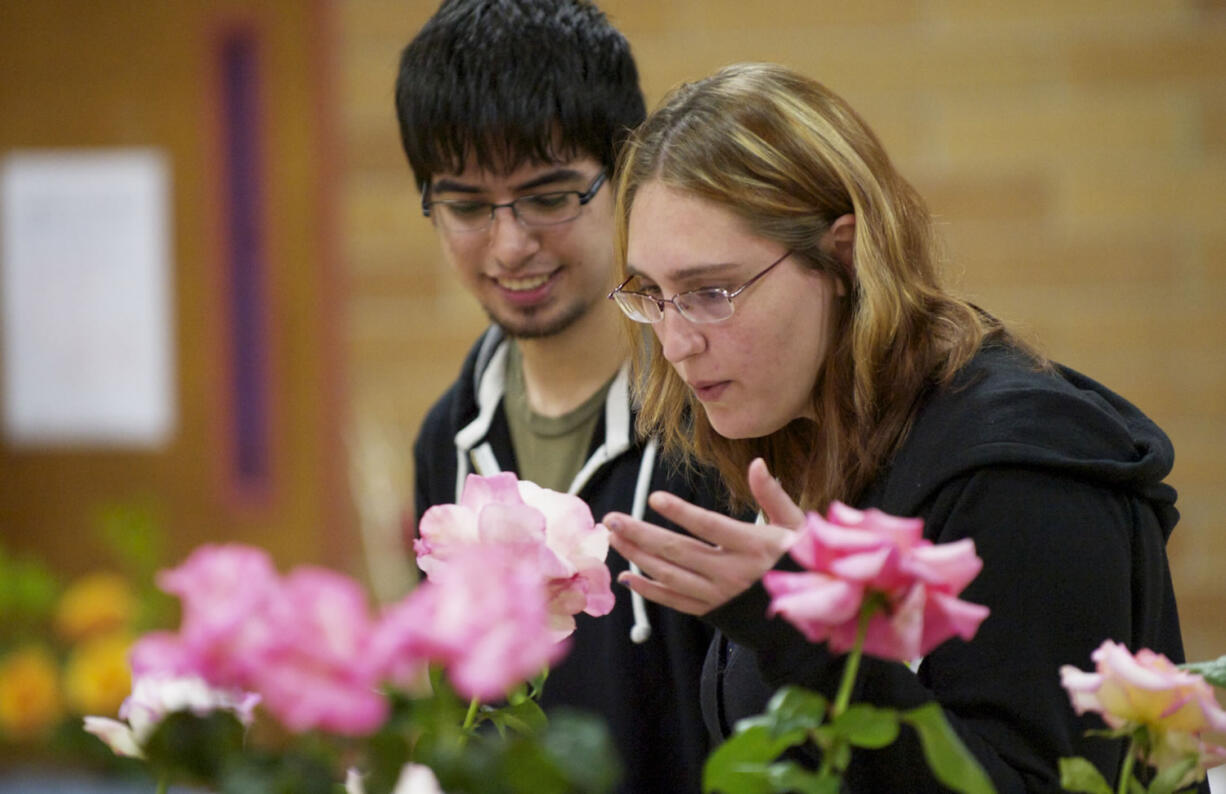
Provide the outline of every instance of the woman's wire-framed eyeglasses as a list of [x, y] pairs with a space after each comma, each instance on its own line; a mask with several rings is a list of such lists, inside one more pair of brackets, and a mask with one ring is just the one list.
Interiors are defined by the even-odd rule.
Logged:
[[717, 287], [706, 287], [679, 293], [670, 298], [637, 291], [629, 291], [624, 289], [638, 274], [633, 274], [608, 294], [608, 298], [614, 301], [628, 318], [639, 323], [656, 323], [663, 319], [666, 304], [672, 304], [681, 316], [693, 323], [717, 323], [729, 319], [734, 311], [734, 301], [743, 291], [762, 278], [793, 252], [789, 250], [768, 266], [732, 291]]

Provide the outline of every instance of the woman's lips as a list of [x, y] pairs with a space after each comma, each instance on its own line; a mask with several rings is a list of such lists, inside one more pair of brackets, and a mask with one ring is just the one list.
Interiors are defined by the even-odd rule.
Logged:
[[725, 380], [723, 381], [708, 381], [693, 383], [690, 386], [700, 401], [705, 402], [710, 402], [718, 399], [732, 382]]

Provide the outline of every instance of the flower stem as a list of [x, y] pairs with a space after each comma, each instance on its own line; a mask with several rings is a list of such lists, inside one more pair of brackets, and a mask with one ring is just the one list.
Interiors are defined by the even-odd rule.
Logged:
[[1129, 790], [1128, 782], [1131, 778], [1134, 765], [1137, 748], [1137, 738], [1134, 734], [1130, 739], [1126, 754], [1117, 783], [1117, 794], [1126, 794]]
[[470, 702], [464, 721], [462, 725], [462, 730], [466, 733], [471, 729], [475, 721], [475, 718], [479, 708], [480, 702], [479, 698], [474, 696]]
[[854, 643], [845, 663], [843, 674], [835, 700], [831, 710], [831, 716], [836, 717], [843, 713], [849, 705], [854, 683], [863, 652], [863, 647], [870, 619], [878, 606], [874, 599], [869, 598], [864, 601], [858, 618], [857, 631]]
[[169, 787], [169, 776], [165, 774], [159, 776], [157, 783], [156, 794], [167, 794]]

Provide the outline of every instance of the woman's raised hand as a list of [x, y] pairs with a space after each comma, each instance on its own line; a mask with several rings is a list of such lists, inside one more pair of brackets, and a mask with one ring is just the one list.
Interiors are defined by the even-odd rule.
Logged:
[[667, 492], [653, 492], [648, 501], [653, 509], [692, 534], [693, 538], [619, 513], [609, 513], [602, 521], [612, 532], [611, 545], [642, 570], [642, 575], [628, 570], [619, 575], [618, 581], [650, 600], [688, 614], [706, 614], [750, 587], [772, 568], [793, 541], [794, 533], [804, 522], [804, 514], [770, 474], [763, 459], [753, 460], [747, 473], [750, 489], [768, 521], [764, 525], [745, 522], [695, 506]]

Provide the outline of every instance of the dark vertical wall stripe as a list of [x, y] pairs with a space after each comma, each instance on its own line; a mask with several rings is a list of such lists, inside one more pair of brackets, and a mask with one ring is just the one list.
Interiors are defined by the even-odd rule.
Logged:
[[228, 270], [230, 327], [231, 432], [232, 470], [240, 489], [261, 488], [267, 484], [271, 458], [268, 416], [268, 341], [264, 322], [266, 298], [261, 176], [263, 172], [262, 153], [259, 143], [258, 48], [255, 36], [249, 32], [233, 32], [223, 35], [221, 50], [222, 68], [223, 155], [225, 163], [226, 266]]

